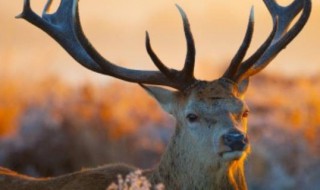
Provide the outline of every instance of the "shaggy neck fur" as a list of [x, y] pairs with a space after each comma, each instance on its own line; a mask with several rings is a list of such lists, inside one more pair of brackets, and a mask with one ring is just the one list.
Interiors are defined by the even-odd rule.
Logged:
[[163, 183], [167, 189], [184, 189], [228, 190], [246, 190], [247, 188], [244, 172], [244, 159], [239, 160], [228, 163], [221, 161], [213, 161], [211, 165], [205, 164], [197, 153], [197, 151], [193, 151], [193, 147], [186, 147], [185, 143], [177, 130], [161, 160], [158, 167], [151, 173], [150, 180], [153, 184]]

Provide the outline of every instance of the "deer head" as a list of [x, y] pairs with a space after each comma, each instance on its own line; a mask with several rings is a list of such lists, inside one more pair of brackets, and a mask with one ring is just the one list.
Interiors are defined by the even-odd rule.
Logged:
[[[152, 49], [148, 33], [146, 33], [146, 49], [152, 60], [159, 71], [146, 71], [129, 69], [118, 66], [103, 58], [91, 44], [84, 34], [80, 22], [78, 12], [78, 0], [62, 0], [58, 10], [52, 15], [47, 12], [53, 0], [48, 0], [43, 12], [42, 19], [32, 11], [29, 0], [25, 0], [23, 12], [18, 17], [26, 20], [46, 32], [60, 44], [75, 60], [88, 69], [105, 75], [109, 75], [126, 81], [138, 83], [159, 102], [163, 109], [176, 118], [176, 131], [157, 169], [150, 176], [150, 180], [164, 182], [169, 189], [187, 189], [193, 187], [197, 187], [201, 189], [245, 189], [245, 185], [243, 169], [243, 162], [250, 149], [247, 131], [247, 124], [248, 108], [243, 98], [249, 83], [249, 78], [259, 72], [269, 64], [281, 50], [293, 40], [302, 29], [307, 21], [311, 10], [311, 0], [296, 0], [286, 7], [279, 6], [274, 0], [264, 0], [273, 20], [273, 28], [265, 42], [248, 58], [244, 60], [252, 38], [254, 23], [254, 10], [251, 10], [250, 16], [244, 40], [225, 73], [218, 79], [210, 81], [197, 80], [194, 76], [195, 54], [196, 54], [194, 42], [187, 17], [183, 10], [178, 5], [177, 7], [182, 17], [187, 47], [187, 53], [182, 71], [180, 71], [166, 67]], [[290, 27], [291, 22], [301, 12], [296, 22]], [[158, 86], [167, 86], [177, 90], [169, 90]]]

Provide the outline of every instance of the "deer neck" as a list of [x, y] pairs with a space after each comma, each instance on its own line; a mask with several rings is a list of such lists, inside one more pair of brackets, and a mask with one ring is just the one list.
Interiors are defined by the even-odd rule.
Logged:
[[160, 161], [159, 165], [150, 176], [150, 181], [155, 184], [162, 183], [165, 185], [166, 189], [193, 189], [236, 190], [243, 190], [247, 189], [244, 172], [244, 160], [238, 160], [227, 164], [217, 160], [216, 164], [208, 165], [201, 161], [202, 159], [195, 151], [191, 151], [193, 147], [186, 147], [178, 132], [176, 131]]

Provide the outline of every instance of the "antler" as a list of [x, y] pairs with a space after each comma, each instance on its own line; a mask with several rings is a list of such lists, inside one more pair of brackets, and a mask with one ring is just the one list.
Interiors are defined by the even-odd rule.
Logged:
[[[251, 27], [248, 27], [245, 39], [236, 55], [233, 59], [229, 67], [225, 73], [222, 77], [230, 79], [235, 82], [238, 82], [251, 76], [259, 72], [263, 69], [275, 58], [277, 54], [289, 44], [299, 33], [305, 25], [310, 15], [311, 9], [311, 0], [295, 0], [289, 5], [285, 7], [280, 6], [275, 0], [263, 0], [268, 9], [272, 17], [274, 25], [273, 29], [270, 35], [267, 39], [253, 55], [243, 62], [242, 61], [251, 41], [252, 33]], [[288, 30], [289, 26], [293, 20], [302, 10], [301, 16], [293, 26]], [[250, 22], [248, 23], [253, 22], [253, 14], [251, 11]]]
[[[41, 18], [31, 9], [30, 0], [24, 0], [24, 5], [23, 12], [16, 18], [22, 18], [43, 30], [59, 43], [75, 60], [85, 67], [93, 71], [131, 82], [169, 86], [182, 91], [197, 81], [193, 75], [195, 62], [195, 52], [194, 42], [187, 16], [181, 8], [177, 5], [177, 7], [182, 17], [187, 45], [187, 53], [185, 63], [183, 69], [179, 71], [171, 69], [164, 65], [154, 52], [151, 47], [149, 35], [146, 32], [146, 48], [149, 55], [159, 71], [146, 71], [129, 69], [118, 66], [105, 59], [91, 44], [85, 35], [82, 29], [79, 17], [78, 6], [78, 0], [62, 0], [55, 14], [48, 14], [48, 10], [52, 4], [52, 0], [48, 0], [45, 6]], [[265, 3], [273, 19], [274, 26], [272, 31], [267, 39], [254, 54], [244, 61], [243, 60], [251, 42], [253, 31], [253, 8], [251, 11], [249, 22], [244, 40], [240, 48], [233, 59], [229, 67], [222, 77], [238, 82], [251, 76], [257, 73], [267, 66], [276, 56], [282, 50], [295, 38], [305, 25], [309, 17], [311, 10], [311, 0], [295, 0], [289, 5], [285, 7], [281, 6], [273, 0], [264, 0]], [[288, 30], [290, 24], [293, 20], [302, 10], [301, 16], [293, 26]]]
[[118, 66], [105, 59], [91, 44], [84, 34], [80, 22], [78, 8], [78, 0], [62, 0], [57, 11], [53, 14], [48, 14], [48, 10], [52, 4], [52, 0], [48, 0], [45, 6], [41, 17], [36, 14], [32, 9], [30, 5], [30, 0], [24, 0], [24, 6], [21, 14], [16, 17], [18, 18], [22, 18], [44, 31], [54, 39], [78, 62], [85, 67], [93, 71], [103, 74], [112, 76], [126, 81], [140, 83], [169, 86], [179, 90], [183, 90], [198, 80], [194, 78], [193, 74], [195, 58], [195, 50], [194, 43], [187, 17], [183, 10], [177, 5], [177, 7], [182, 17], [187, 45], [187, 54], [184, 68], [180, 71], [167, 68], [160, 60], [153, 51], [150, 44], [150, 40], [148, 34], [146, 36], [146, 48], [151, 58], [160, 71], [146, 71], [129, 69]]

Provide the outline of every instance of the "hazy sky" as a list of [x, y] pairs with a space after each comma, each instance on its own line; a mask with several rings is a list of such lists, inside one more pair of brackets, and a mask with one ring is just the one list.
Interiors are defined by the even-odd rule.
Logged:
[[[253, 52], [266, 38], [271, 30], [272, 24], [266, 8], [261, 0], [244, 0], [240, 1], [228, 0], [200, 0], [196, 1], [186, 0], [136, 0], [132, 1], [124, 0], [80, 0], [80, 13], [85, 33], [101, 53], [111, 61], [131, 68], [154, 69], [144, 47], [145, 30], [149, 31], [154, 49], [162, 60], [168, 65], [175, 68], [180, 68], [183, 64], [185, 53], [185, 44], [180, 16], [174, 4], [179, 4], [186, 11], [190, 21], [196, 44], [197, 52], [197, 64], [196, 69], [198, 77], [208, 76], [212, 70], [212, 77], [218, 76], [218, 72], [225, 68], [233, 55], [240, 45], [243, 38], [251, 6], [255, 7], [255, 32], [249, 54]], [[59, 74], [71, 82], [90, 80], [108, 81], [109, 77], [102, 77], [88, 71], [74, 61], [51, 39], [44, 33], [22, 20], [13, 19], [21, 10], [23, 0], [8, 1], [0, 0], [0, 22], [2, 26], [0, 33], [0, 55], [1, 75], [24, 77], [32, 79], [38, 79], [45, 76]], [[313, 11], [308, 24], [302, 32], [268, 67], [266, 72], [285, 73], [289, 75], [320, 74], [320, 0], [313, 0]], [[46, 0], [35, 0], [31, 2], [36, 11], [41, 12], [41, 7], [45, 4]], [[290, 1], [281, 0], [282, 5], [290, 2]]]

